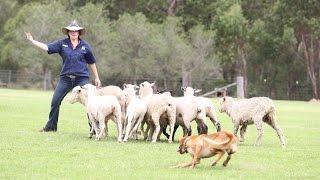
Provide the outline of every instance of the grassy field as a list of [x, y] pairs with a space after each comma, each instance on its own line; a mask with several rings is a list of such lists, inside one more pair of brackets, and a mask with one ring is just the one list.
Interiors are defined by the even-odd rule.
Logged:
[[[212, 158], [203, 160], [195, 169], [169, 169], [169, 167], [190, 160], [190, 155], [181, 155], [177, 153], [178, 143], [168, 144], [162, 135], [162, 141], [155, 144], [151, 144], [142, 140], [132, 140], [127, 143], [117, 143], [116, 138], [115, 124], [109, 121], [109, 137], [99, 142], [87, 138], [88, 127], [84, 108], [79, 104], [71, 105], [64, 101], [61, 106], [58, 133], [43, 133], [37, 132], [47, 121], [52, 92], [0, 89], [0, 179], [123, 179], [127, 178], [136, 179], [210, 179], [215, 178], [239, 179], [255, 179], [259, 178], [268, 179], [293, 178], [298, 179], [319, 179], [320, 173], [320, 104], [312, 104], [307, 102], [287, 101], [275, 101], [278, 112], [278, 121], [285, 135], [287, 147], [282, 149], [276, 134], [269, 126], [264, 125], [265, 131], [261, 147], [253, 147], [256, 131], [254, 126], [249, 126], [244, 144], [239, 145], [238, 151], [231, 160], [228, 167], [222, 167], [223, 159], [216, 167], [211, 167]], [[232, 126], [231, 121], [225, 114], [217, 114], [224, 129], [231, 130]], [[214, 131], [212, 123], [207, 122], [210, 132]], [[217, 100], [213, 101], [218, 108]], [[192, 131], [196, 132], [195, 124]], [[181, 135], [180, 128], [177, 137]]]

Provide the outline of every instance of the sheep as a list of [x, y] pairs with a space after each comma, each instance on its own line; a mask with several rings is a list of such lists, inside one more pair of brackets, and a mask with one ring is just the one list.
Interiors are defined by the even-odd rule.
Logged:
[[[211, 99], [203, 97], [197, 97], [198, 98], [200, 103], [202, 103], [205, 107], [206, 116], [210, 119], [216, 128], [216, 129], [218, 133], [221, 129], [221, 126], [219, 121], [216, 115], [215, 110], [215, 109], [211, 100]], [[191, 87], [182, 87], [181, 89], [183, 90], [185, 98], [186, 97], [196, 97], [194, 94], [199, 92], [202, 91], [198, 89], [194, 89]]]
[[[118, 134], [118, 141], [121, 142], [122, 140], [122, 133], [121, 112], [121, 108], [119, 102], [115, 96], [96, 96], [96, 87], [90, 84], [87, 84], [83, 86], [77, 86], [73, 88], [69, 101], [72, 104], [78, 102], [82, 104], [86, 107], [87, 114], [91, 123], [93, 127], [90, 132], [89, 137], [93, 135], [93, 129], [96, 133], [96, 140], [100, 140], [101, 138], [105, 137], [106, 126], [106, 122], [112, 115], [115, 120], [117, 124]], [[97, 126], [97, 122], [99, 123], [100, 129]]]
[[[126, 96], [125, 96], [123, 91], [120, 87], [112, 85], [108, 85], [110, 86], [107, 86], [97, 89], [97, 95], [103, 96], [106, 95], [111, 95], [116, 96], [120, 104], [121, 108], [122, 125], [123, 124], [124, 124], [126, 112], [126, 107], [127, 105], [126, 100], [127, 102]], [[124, 129], [124, 126], [123, 127]], [[123, 132], [124, 134], [124, 131]]]
[[136, 92], [135, 88], [138, 86], [129, 84], [124, 84], [123, 86], [123, 90], [124, 94], [128, 97], [127, 102], [128, 106], [126, 107], [125, 130], [124, 142], [126, 142], [130, 136], [131, 137], [134, 133], [136, 134], [138, 128], [141, 123], [144, 119], [145, 115], [147, 111], [147, 104], [136, 96]]
[[[173, 135], [173, 139], [174, 139], [174, 135], [179, 125], [183, 128], [184, 135], [182, 136], [191, 135], [191, 125], [190, 125], [193, 120], [196, 120], [198, 127], [197, 125], [198, 133], [201, 134], [206, 134], [208, 129], [205, 123], [206, 114], [205, 113], [205, 107], [200, 103], [199, 102], [197, 98], [192, 96], [190, 97], [174, 97], [174, 99], [176, 103], [176, 123], [174, 129]], [[164, 135], [168, 136], [166, 132], [166, 127], [164, 127], [163, 130]]]
[[[150, 128], [148, 139], [151, 139], [151, 135], [152, 137], [152, 141], [153, 143], [157, 141], [158, 137], [161, 127], [162, 122], [164, 119], [168, 119], [170, 128], [170, 136], [168, 142], [172, 144], [172, 139], [174, 127], [176, 120], [176, 105], [170, 93], [168, 92], [161, 94], [153, 94], [153, 90], [152, 87], [155, 83], [150, 83], [146, 81], [142, 83], [141, 83], [139, 87], [139, 94], [140, 98], [146, 102], [147, 106], [147, 122]], [[144, 132], [146, 138], [146, 132], [149, 132], [147, 131]]]
[[240, 125], [241, 126], [240, 131], [240, 142], [244, 142], [244, 136], [246, 131], [247, 125], [254, 124], [258, 130], [258, 134], [254, 146], [260, 145], [262, 136], [264, 132], [262, 125], [264, 122], [272, 127], [276, 132], [280, 140], [281, 146], [285, 148], [285, 143], [284, 136], [281, 129], [278, 125], [276, 121], [275, 107], [273, 102], [270, 98], [266, 97], [255, 97], [248, 99], [242, 99], [236, 100], [231, 97], [223, 97], [220, 104], [220, 112], [225, 112], [231, 119], [234, 125], [234, 133], [236, 136]]

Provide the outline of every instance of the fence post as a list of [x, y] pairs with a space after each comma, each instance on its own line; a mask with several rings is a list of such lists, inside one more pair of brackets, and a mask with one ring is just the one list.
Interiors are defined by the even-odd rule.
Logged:
[[11, 82], [12, 70], [9, 70], [8, 81], [7, 83], [10, 84]]
[[244, 80], [242, 76], [237, 76], [236, 80], [237, 86], [237, 98], [244, 98]]

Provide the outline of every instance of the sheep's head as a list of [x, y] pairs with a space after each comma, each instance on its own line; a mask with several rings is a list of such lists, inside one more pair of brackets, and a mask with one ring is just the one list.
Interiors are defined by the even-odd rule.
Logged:
[[182, 91], [184, 92], [184, 96], [193, 96], [193, 95], [202, 91], [201, 89], [194, 89], [191, 87], [181, 87]]
[[223, 112], [227, 112], [228, 104], [231, 102], [233, 102], [233, 98], [231, 97], [222, 97], [222, 98], [220, 102], [220, 112], [223, 113]]
[[69, 102], [69, 103], [73, 104], [77, 102], [80, 102], [80, 94], [83, 93], [84, 89], [79, 86], [75, 86], [77, 87], [74, 87], [71, 93], [71, 95], [68, 100]]
[[139, 86], [130, 84], [123, 84], [123, 90], [126, 96], [135, 96], [137, 91], [139, 88]]
[[91, 93], [89, 94], [93, 93], [91, 94], [96, 94], [97, 89], [95, 88], [97, 87], [91, 84], [86, 84], [80, 87], [84, 89], [89, 93], [87, 94]]
[[139, 85], [139, 96], [142, 97], [148, 95], [153, 94], [153, 90], [152, 86], [153, 87], [155, 83], [150, 83], [146, 81], [145, 81]]

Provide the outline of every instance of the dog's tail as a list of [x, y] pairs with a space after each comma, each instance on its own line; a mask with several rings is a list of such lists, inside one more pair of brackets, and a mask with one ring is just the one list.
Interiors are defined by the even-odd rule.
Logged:
[[226, 141], [218, 142], [213, 140], [206, 137], [204, 137], [204, 140], [208, 143], [212, 145], [218, 146], [226, 144], [230, 141], [230, 139], [224, 140]]
[[203, 139], [208, 143], [211, 145], [216, 146], [216, 148], [221, 149], [219, 148], [223, 148], [223, 146], [227, 146], [226, 145], [234, 143], [235, 140], [236, 142], [234, 135], [231, 133], [226, 133], [226, 134], [228, 137], [228, 139], [223, 140], [225, 141], [218, 142], [209, 138], [205, 137]]

